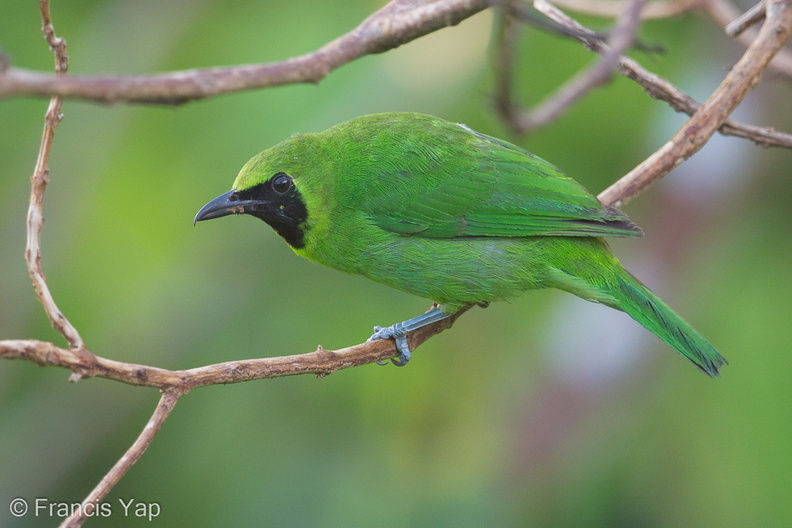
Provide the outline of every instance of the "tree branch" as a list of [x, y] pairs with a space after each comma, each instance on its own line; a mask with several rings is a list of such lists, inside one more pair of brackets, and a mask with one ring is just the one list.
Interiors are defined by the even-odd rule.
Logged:
[[[43, 211], [43, 198], [49, 179], [48, 163], [55, 131], [62, 117], [62, 99], [56, 95], [51, 100], [45, 116], [45, 122], [37, 161], [31, 179], [31, 192], [27, 218], [27, 238], [25, 258], [34, 289], [53, 327], [65, 337], [71, 347], [77, 351], [84, 350], [83, 341], [76, 329], [63, 314], [57, 306], [47, 284], [41, 264], [41, 234], [44, 222]], [[56, 78], [63, 79], [68, 68], [68, 59], [66, 41], [56, 36], [50, 15], [48, 0], [39, 0], [42, 22], [42, 31], [47, 42], [55, 57]]]
[[313, 52], [282, 61], [270, 63], [178, 71], [151, 75], [131, 76], [115, 75], [63, 77], [12, 67], [0, 71], [0, 98], [15, 96], [59, 96], [65, 99], [79, 99], [102, 103], [127, 103], [176, 104], [233, 92], [298, 83], [317, 83], [334, 70], [362, 56], [385, 52], [439, 29], [456, 24], [489, 6], [491, 0], [393, 0], [384, 7], [367, 18], [355, 29]]
[[[45, 37], [55, 56], [55, 76], [11, 67], [0, 55], [0, 98], [24, 95], [52, 96], [46, 117], [38, 158], [31, 179], [31, 194], [27, 220], [26, 261], [34, 288], [53, 326], [68, 340], [69, 349], [38, 340], [0, 340], [0, 358], [27, 360], [43, 366], [59, 366], [73, 371], [72, 381], [85, 377], [102, 377], [137, 386], [157, 387], [163, 393], [154, 413], [137, 439], [83, 502], [77, 514], [65, 520], [62, 526], [79, 526], [146, 450], [180, 397], [196, 387], [312, 373], [320, 377], [336, 371], [390, 358], [399, 354], [391, 340], [378, 340], [336, 350], [319, 349], [306, 354], [232, 361], [184, 370], [173, 370], [116, 361], [91, 354], [79, 334], [58, 308], [47, 285], [41, 264], [41, 234], [43, 227], [43, 199], [49, 180], [48, 162], [56, 128], [62, 117], [61, 104], [64, 97], [104, 103], [130, 102], [160, 104], [176, 104], [230, 92], [302, 82], [318, 82], [331, 71], [361, 56], [386, 51], [443, 27], [455, 24], [491, 5], [489, 0], [394, 0], [362, 22], [357, 28], [316, 51], [280, 62], [224, 68], [212, 68], [143, 76], [67, 77], [68, 59], [65, 42], [55, 35], [50, 17], [48, 0], [39, 0]], [[545, 121], [553, 119], [586, 91], [609, 78], [614, 68], [643, 86], [651, 96], [668, 101], [675, 108], [694, 116], [664, 147], [599, 196], [603, 203], [617, 205], [625, 202], [697, 151], [719, 127], [722, 132], [747, 137], [762, 144], [792, 147], [792, 136], [725, 119], [751, 88], [792, 31], [792, 0], [767, 0], [766, 18], [757, 38], [708, 101], [700, 105], [667, 81], [642, 69], [636, 62], [622, 56], [635, 34], [643, 0], [629, 0], [628, 9], [607, 43], [543, 0], [536, 0], [536, 7], [565, 28], [574, 28], [573, 36], [603, 56], [592, 69], [576, 78], [545, 111]], [[412, 350], [432, 336], [451, 326], [467, 307], [450, 318], [419, 329], [407, 336]], [[691, 4], [686, 1], [665, 5], [668, 9]]]
[[760, 0], [759, 2], [741, 15], [735, 18], [725, 26], [725, 32], [731, 37], [735, 37], [740, 35], [750, 27], [764, 19], [766, 6], [765, 5], [765, 0]]
[[164, 391], [152, 416], [147, 423], [136, 440], [84, 500], [71, 516], [67, 518], [60, 524], [60, 528], [72, 528], [81, 526], [97, 506], [130, 468], [137, 462], [151, 443], [166, 419], [170, 414], [182, 393], [175, 391]]
[[[756, 37], [755, 31], [749, 31], [749, 26], [755, 24], [764, 16], [765, 8], [764, 1], [760, 2], [746, 12], [741, 14], [735, 6], [727, 0], [703, 0], [701, 4], [708, 14], [720, 25], [724, 28], [725, 33], [747, 47], [753, 42]], [[769, 66], [773, 71], [787, 77], [792, 77], [792, 53], [785, 49], [781, 49], [772, 59]]]
[[[584, 14], [607, 18], [615, 18], [625, 11], [628, 0], [555, 0], [555, 4], [560, 7]], [[654, 0], [647, 3], [640, 16], [641, 20], [665, 18], [679, 15], [697, 7], [701, 0]]]
[[[495, 107], [516, 133], [523, 133], [531, 129], [519, 125], [520, 113], [513, 101], [513, 78], [511, 70], [512, 52], [515, 36], [515, 23], [507, 17], [502, 24], [496, 69], [498, 93], [495, 99]], [[619, 56], [617, 72], [642, 86], [649, 96], [668, 103], [677, 111], [692, 115], [700, 108], [701, 104], [669, 81], [643, 68], [637, 61], [625, 56]], [[576, 39], [593, 52], [607, 54], [611, 49], [600, 34], [585, 27], [546, 1], [535, 2], [535, 8], [559, 26], [559, 33]], [[726, 119], [719, 130], [721, 134], [745, 138], [765, 147], [773, 146], [777, 147], [792, 148], [792, 134], [778, 131], [770, 127], [763, 127], [747, 124], [731, 119]], [[624, 5], [621, 1], [613, 5]]]
[[792, 33], [792, 0], [768, 0], [765, 21], [754, 41], [705, 103], [696, 111], [688, 122], [664, 145], [643, 162], [599, 195], [600, 200], [607, 204], [620, 205], [637, 196], [640, 192], [698, 151], [723, 124], [729, 115], [758, 82], [773, 56], [780, 50]]
[[[511, 97], [511, 74], [501, 73], [500, 93], [496, 106], [515, 133], [522, 134], [544, 126], [555, 120], [588, 92], [610, 81], [622, 55], [633, 44], [640, 20], [640, 15], [646, 0], [629, 0], [609, 36], [601, 56], [593, 65], [570, 80], [558, 89], [555, 94], [532, 109], [521, 111], [517, 111]], [[502, 59], [499, 63], [503, 69], [511, 69], [511, 63], [506, 60], [512, 54], [503, 52]], [[511, 38], [503, 43], [502, 48], [514, 45]]]
[[[174, 371], [155, 367], [117, 361], [94, 355], [80, 354], [73, 350], [61, 348], [51, 343], [35, 340], [0, 340], [0, 358], [28, 360], [42, 366], [58, 366], [68, 369], [82, 377], [100, 377], [138, 386], [155, 387], [165, 391], [174, 390], [184, 394], [198, 387], [304, 374], [315, 374], [322, 377], [335, 371], [389, 359], [399, 354], [392, 340], [376, 340], [336, 350], [325, 350], [320, 346], [316, 351], [304, 354], [232, 361], [185, 370]], [[409, 334], [408, 339], [411, 349], [415, 349], [432, 336], [452, 326], [453, 322], [468, 309], [464, 308], [449, 318], [423, 327]]]

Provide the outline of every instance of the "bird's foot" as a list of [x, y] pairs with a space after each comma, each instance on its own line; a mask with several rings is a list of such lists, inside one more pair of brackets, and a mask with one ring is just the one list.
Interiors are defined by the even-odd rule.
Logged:
[[[400, 353], [398, 357], [390, 360], [395, 366], [404, 366], [411, 360], [411, 352], [406, 337], [408, 331], [404, 329], [402, 323], [398, 323], [389, 327], [374, 326], [374, 333], [367, 341], [378, 339], [388, 339], [393, 338], [397, 349]], [[386, 361], [378, 361], [378, 365], [387, 365]]]
[[[392, 363], [397, 366], [404, 366], [411, 360], [411, 353], [406, 335], [411, 332], [429, 324], [438, 321], [448, 318], [450, 315], [443, 312], [439, 307], [436, 306], [425, 313], [400, 323], [387, 327], [374, 327], [375, 333], [367, 340], [394, 338], [396, 347], [399, 352], [398, 358], [391, 359]], [[387, 362], [378, 362], [378, 364], [384, 365]]]

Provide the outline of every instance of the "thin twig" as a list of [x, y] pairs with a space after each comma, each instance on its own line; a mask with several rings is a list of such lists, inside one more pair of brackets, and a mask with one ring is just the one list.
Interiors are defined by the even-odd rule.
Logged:
[[[625, 11], [628, 0], [555, 0], [554, 3], [558, 6], [578, 13], [607, 18], [615, 18]], [[701, 0], [654, 0], [647, 3], [640, 16], [641, 20], [666, 18], [679, 15], [697, 7]]]
[[179, 71], [153, 75], [131, 76], [116, 75], [63, 77], [12, 67], [0, 73], [0, 98], [14, 96], [46, 96], [57, 95], [67, 99], [80, 99], [103, 103], [130, 103], [177, 104], [232, 92], [299, 83], [317, 83], [334, 70], [362, 56], [384, 52], [416, 39], [441, 28], [456, 24], [489, 6], [491, 0], [393, 0], [365, 20], [355, 29], [315, 51], [279, 62]]
[[[534, 9], [525, 3], [515, 0], [509, 12], [516, 19], [523, 23], [531, 25], [550, 34], [564, 36], [575, 36], [569, 28], [557, 24], [551, 20], [541, 15]], [[647, 43], [639, 39], [637, 34], [630, 49], [642, 51], [649, 53], [663, 53], [667, 50], [661, 45]], [[644, 11], [656, 3], [651, 1], [649, 4], [645, 3], [641, 11], [641, 20], [644, 19], [643, 15]], [[607, 32], [597, 32], [598, 37], [603, 41], [608, 38]], [[623, 14], [623, 11], [615, 15]]]
[[[718, 24], [722, 26], [727, 34], [729, 25], [735, 21], [740, 20], [744, 15], [728, 0], [702, 0], [701, 5], [706, 11]], [[792, 77], [792, 52], [782, 48], [773, 58], [770, 63], [769, 68], [774, 72], [782, 75], [786, 77]], [[734, 38], [744, 46], [749, 47], [756, 37], [756, 31], [747, 27]], [[749, 12], [758, 9], [755, 5]], [[752, 15], [748, 18], [753, 19]]]
[[87, 518], [93, 514], [93, 510], [97, 507], [110, 491], [126, 473], [140, 458], [149, 446], [160, 429], [162, 425], [173, 409], [179, 398], [182, 394], [177, 391], [164, 391], [153, 414], [136, 440], [125, 453], [114, 465], [74, 512], [60, 524], [60, 528], [75, 528], [81, 526]]
[[496, 25], [494, 31], [494, 40], [496, 44], [492, 47], [495, 51], [494, 66], [494, 75], [496, 87], [496, 94], [493, 100], [495, 109], [508, 124], [515, 130], [513, 124], [517, 122], [520, 111], [516, 103], [513, 88], [515, 84], [514, 73], [515, 50], [519, 33], [519, 26], [517, 17], [513, 16], [516, 0], [507, 0], [499, 4], [496, 13]]
[[[322, 376], [339, 369], [387, 359], [398, 354], [391, 341], [375, 341], [335, 352], [321, 350], [301, 356], [240, 361], [176, 372], [140, 365], [127, 364], [95, 356], [86, 349], [78, 332], [58, 308], [48, 287], [41, 265], [41, 234], [43, 227], [43, 198], [49, 179], [48, 162], [56, 127], [62, 118], [62, 95], [53, 95], [47, 112], [41, 145], [35, 169], [31, 178], [31, 194], [27, 226], [28, 239], [25, 256], [35, 290], [52, 324], [69, 341], [70, 349], [39, 341], [0, 341], [0, 356], [7, 359], [22, 358], [31, 360], [43, 365], [61, 365], [73, 370], [72, 380], [85, 376], [101, 376], [137, 385], [156, 386], [163, 390], [163, 395], [152, 417], [137, 439], [86, 498], [74, 514], [63, 522], [62, 526], [80, 526], [148, 447], [180, 396], [195, 387], [312, 372]], [[322, 68], [329, 64], [337, 66], [355, 58], [355, 54], [375, 53], [413, 39], [428, 31], [458, 22], [465, 16], [442, 11], [449, 3], [408, 0], [396, 0], [371, 17], [352, 33], [361, 38], [345, 37], [363, 47], [344, 56], [344, 37], [316, 52], [316, 63]], [[56, 37], [50, 16], [49, 0], [39, 0], [45, 37], [55, 55], [57, 81], [67, 81], [68, 58], [65, 40]], [[407, 338], [413, 348], [432, 335], [450, 326], [463, 310], [450, 319], [415, 332]], [[14, 71], [4, 60], [0, 65], [0, 84], [13, 79]], [[333, 67], [327, 67], [317, 79], [327, 74]], [[387, 45], [380, 40], [384, 34]], [[178, 97], [168, 102], [180, 101]]]
[[[29, 273], [36, 293], [53, 327], [64, 336], [72, 348], [79, 351], [84, 349], [83, 341], [76, 329], [57, 307], [46, 281], [41, 264], [41, 234], [44, 222], [43, 211], [43, 198], [49, 179], [48, 163], [55, 131], [62, 117], [61, 104], [61, 97], [53, 96], [50, 101], [45, 117], [45, 123], [37, 161], [31, 179], [31, 192], [27, 218], [27, 239], [25, 255]], [[56, 36], [50, 15], [48, 0], [38, 0], [42, 18], [42, 30], [46, 40], [55, 57], [55, 70], [57, 78], [63, 78], [68, 68], [68, 58], [65, 40]]]
[[[635, 61], [629, 58], [623, 58], [620, 65], [620, 73], [643, 87], [647, 94], [656, 99], [666, 102], [678, 111], [692, 116], [702, 105], [672, 83], [661, 77], [646, 70]], [[744, 138], [764, 147], [775, 147], [792, 148], [792, 134], [775, 130], [771, 127], [764, 127], [748, 124], [732, 119], [726, 119], [719, 130], [721, 134]]]
[[[629, 48], [634, 40], [640, 20], [639, 16], [646, 0], [629, 0], [608, 38], [605, 50], [600, 57], [592, 66], [575, 76], [562, 86], [551, 96], [534, 108], [517, 113], [510, 109], [506, 115], [513, 130], [517, 133], [526, 133], [541, 127], [555, 120], [588, 92], [610, 81], [617, 66], [622, 53]], [[513, 104], [508, 104], [509, 108], [513, 108]], [[507, 105], [501, 104], [501, 108]]]
[[[55, 130], [61, 118], [61, 98], [70, 97], [105, 102], [177, 103], [228, 92], [295, 82], [317, 82], [334, 69], [363, 55], [381, 52], [445, 26], [456, 23], [489, 5], [486, 0], [395, 0], [363, 22], [358, 28], [314, 52], [281, 63], [172, 73], [155, 76], [72, 78], [65, 76], [68, 64], [65, 41], [56, 37], [49, 16], [49, 0], [39, 0], [46, 39], [56, 56], [56, 75], [52, 77], [0, 65], [0, 95], [38, 94], [55, 95], [50, 102], [37, 163], [32, 178], [31, 200], [28, 214], [26, 258], [36, 292], [52, 324], [68, 341], [70, 350], [47, 342], [28, 340], [0, 340], [0, 357], [7, 359], [25, 359], [39, 364], [66, 367], [79, 376], [98, 376], [134, 385], [160, 388], [163, 394], [152, 416], [136, 440], [85, 499], [75, 514], [64, 521], [61, 526], [80, 526], [117, 483], [142, 456], [182, 395], [197, 387], [309, 373], [323, 376], [338, 370], [387, 359], [398, 354], [391, 340], [379, 340], [333, 351], [320, 348], [308, 354], [234, 361], [185, 370], [175, 371], [111, 360], [88, 353], [79, 334], [55, 305], [42, 271], [40, 239], [43, 225], [43, 198], [49, 178], [48, 162]], [[591, 70], [559, 96], [557, 107], [563, 110], [587, 90], [607, 80], [617, 65], [623, 74], [628, 62], [620, 55], [633, 39], [643, 0], [630, 0], [630, 9], [619, 22], [608, 43], [598, 51], [604, 55]], [[408, 336], [413, 349], [433, 335], [451, 326], [464, 310], [451, 318], [422, 328]], [[715, 102], [708, 101], [693, 118], [707, 112], [712, 114], [709, 135], [696, 136], [694, 140], [703, 144], [731, 111], [716, 115]], [[635, 183], [602, 198], [605, 203], [618, 203], [636, 194]], [[773, 8], [783, 2], [778, 0], [768, 8], [768, 17], [760, 37], [773, 19], [789, 11], [774, 14]], [[735, 98], [743, 96], [750, 86], [742, 87], [735, 82], [729, 94]], [[758, 78], [762, 69], [744, 72]], [[697, 103], [691, 99], [678, 105], [689, 107]]]
[[[619, 73], [639, 84], [653, 98], [667, 102], [676, 110], [691, 115], [697, 111], [701, 105], [683, 91], [667, 80], [645, 69], [636, 61], [627, 57], [620, 57], [618, 69]], [[792, 134], [777, 131], [772, 128], [745, 124], [732, 119], [726, 119], [720, 129], [721, 134], [746, 138], [762, 146], [771, 146], [792, 148]], [[589, 49], [598, 53], [604, 53], [607, 48], [599, 34], [585, 27], [546, 1], [536, 1], [537, 9], [550, 19], [567, 29], [567, 33], [581, 42]]]
[[768, 0], [765, 20], [755, 40], [719, 86], [683, 127], [664, 145], [643, 162], [599, 195], [601, 202], [611, 205], [620, 205], [637, 196], [640, 192], [698, 151], [723, 124], [729, 115], [757, 83], [771, 59], [792, 35], [792, 0]]
[[761, 0], [747, 11], [726, 25], [725, 30], [726, 34], [732, 37], [736, 37], [752, 26], [763, 20], [765, 16], [765, 0]]
[[[72, 350], [61, 348], [49, 342], [34, 340], [1, 340], [0, 345], [0, 358], [28, 360], [42, 366], [57, 366], [66, 368], [85, 377], [98, 377], [115, 380], [132, 385], [154, 387], [164, 390], [175, 390], [184, 393], [198, 387], [304, 374], [313, 374], [324, 376], [335, 371], [389, 359], [398, 355], [393, 340], [376, 340], [336, 350], [325, 350], [320, 346], [316, 351], [304, 354], [233, 361], [184, 370], [175, 371], [154, 367], [117, 361], [94, 355], [77, 354]], [[432, 336], [452, 326], [453, 322], [468, 309], [463, 309], [450, 318], [423, 327], [411, 333], [408, 338], [412, 350]]]

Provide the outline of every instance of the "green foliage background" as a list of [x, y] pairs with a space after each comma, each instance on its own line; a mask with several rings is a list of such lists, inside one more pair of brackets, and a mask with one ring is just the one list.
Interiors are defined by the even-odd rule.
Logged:
[[[157, 526], [720, 526], [792, 525], [792, 353], [789, 205], [792, 191], [789, 151], [760, 149], [736, 138], [718, 139], [625, 209], [648, 233], [645, 239], [614, 244], [626, 265], [676, 307], [732, 361], [718, 381], [706, 378], [625, 316], [557, 292], [539, 292], [463, 316], [455, 328], [423, 345], [408, 368], [366, 366], [319, 379], [300, 377], [198, 389], [182, 399], [149, 450], [108, 497], [114, 515], [88, 525], [137, 526], [148, 521], [125, 517], [117, 499], [159, 503]], [[114, 359], [177, 369], [242, 358], [291, 354], [358, 343], [368, 336], [372, 325], [394, 323], [425, 310], [427, 301], [302, 261], [262, 223], [238, 217], [192, 226], [193, 214], [209, 199], [225, 191], [246, 159], [296, 131], [317, 131], [359, 114], [398, 110], [428, 112], [504, 138], [509, 134], [492, 112], [491, 14], [486, 13], [397, 50], [356, 61], [317, 84], [230, 95], [173, 108], [66, 102], [50, 165], [53, 179], [45, 199], [44, 268], [55, 298], [93, 352]], [[341, 2], [86, 0], [53, 3], [56, 32], [68, 40], [72, 74], [138, 73], [277, 60], [312, 50], [347, 31], [382, 4], [368, 0]], [[53, 526], [58, 520], [43, 514], [13, 518], [6, 507], [14, 497], [79, 502], [138, 435], [159, 397], [156, 392], [96, 378], [70, 385], [67, 371], [10, 360], [0, 365], [0, 526]], [[627, 80], [618, 79], [521, 144], [555, 163], [596, 193], [661, 145], [684, 120]], [[46, 102], [42, 99], [0, 100], [0, 338], [34, 338], [65, 343], [50, 327], [33, 293], [23, 261], [25, 212]], [[646, 23], [641, 39], [665, 46], [665, 54], [634, 54], [644, 65], [704, 99], [741, 52], [701, 16]], [[577, 44], [529, 29], [520, 41], [518, 93], [534, 103], [594, 58]], [[0, 45], [18, 67], [51, 71], [52, 58], [41, 37], [35, 2], [7, 0], [0, 5]], [[770, 77], [740, 109], [745, 120], [791, 130], [789, 86]]]

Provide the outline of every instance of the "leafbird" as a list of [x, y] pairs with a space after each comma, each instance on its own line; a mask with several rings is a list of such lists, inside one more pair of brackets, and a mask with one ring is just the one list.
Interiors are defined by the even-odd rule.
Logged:
[[263, 220], [283, 238], [298, 256], [435, 301], [435, 306], [426, 313], [388, 327], [376, 327], [371, 339], [394, 339], [400, 356], [392, 362], [404, 366], [412, 355], [405, 335], [421, 326], [449, 317], [465, 306], [511, 298], [528, 289], [556, 288], [625, 312], [711, 377], [727, 362], [708, 341], [621, 265], [603, 237], [642, 237], [642, 232], [621, 210], [600, 203], [589, 191], [551, 164], [514, 144], [436, 117], [413, 113], [381, 113], [354, 118], [319, 133], [297, 134], [253, 157], [240, 171], [231, 190], [206, 204], [196, 215], [195, 222], [235, 214], [247, 214]]

